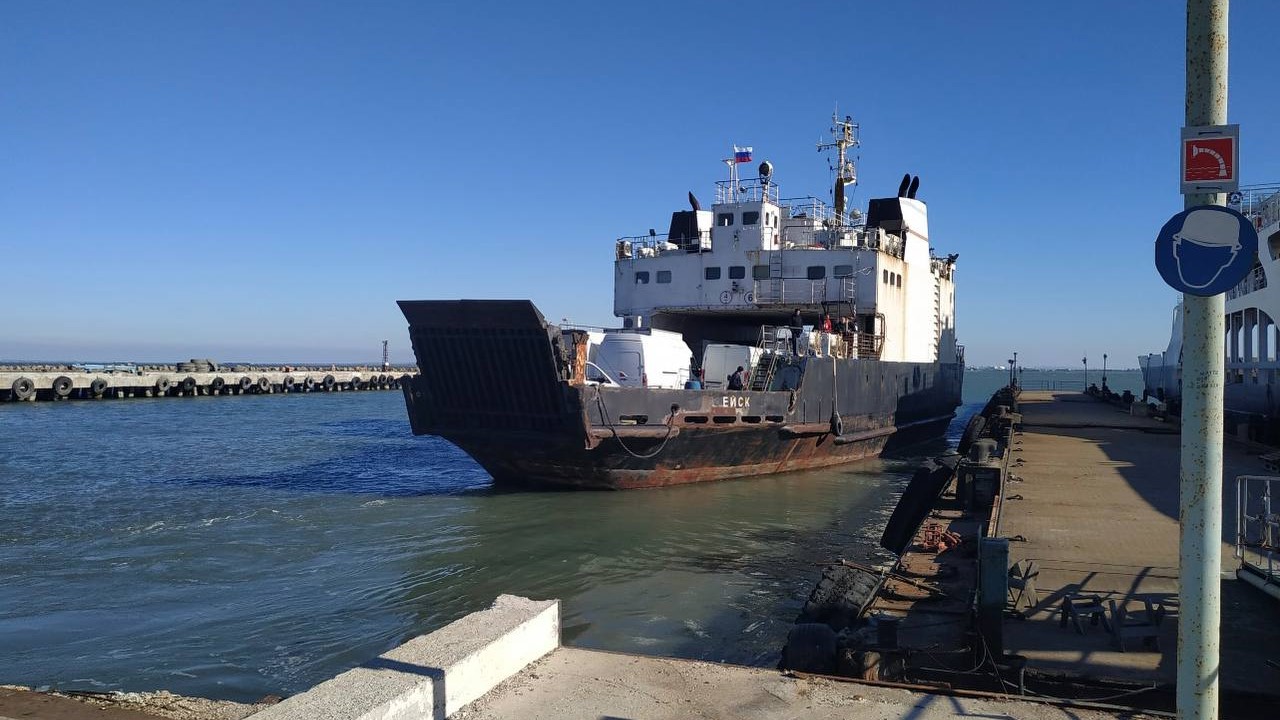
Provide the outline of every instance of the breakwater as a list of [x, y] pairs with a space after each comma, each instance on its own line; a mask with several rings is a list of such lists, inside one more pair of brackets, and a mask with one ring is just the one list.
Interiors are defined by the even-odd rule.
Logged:
[[210, 396], [299, 392], [329, 392], [398, 389], [405, 378], [416, 372], [416, 368], [388, 366], [384, 368], [353, 366], [220, 366], [208, 361], [193, 360], [172, 365], [22, 365], [0, 366], [0, 401], [37, 401]]

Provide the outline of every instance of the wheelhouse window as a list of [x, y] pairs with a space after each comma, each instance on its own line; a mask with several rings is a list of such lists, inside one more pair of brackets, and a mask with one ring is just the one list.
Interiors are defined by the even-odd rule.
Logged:
[[745, 278], [745, 266], [729, 266], [729, 279], [741, 279]]
[[715, 267], [708, 267], [704, 268], [704, 278], [707, 280], [716, 280], [721, 278], [721, 268], [717, 266]]
[[826, 275], [826, 266], [808, 266], [807, 271], [807, 276], [809, 280], [823, 279]]
[[770, 269], [768, 265], [755, 265], [753, 268], [753, 279], [758, 280], [765, 280], [770, 278]]
[[760, 211], [744, 211], [742, 217], [742, 225], [747, 226], [758, 225], [760, 221]]
[[650, 275], [648, 271], [637, 271], [635, 274], [635, 284], [649, 284]]
[[656, 274], [656, 282], [662, 284], [671, 283], [672, 272], [668, 270], [659, 270]]
[[721, 213], [717, 215], [716, 226], [726, 227], [734, 225], [734, 213]]
[[833, 277], [850, 277], [854, 274], [852, 265], [835, 265], [833, 268]]
[[885, 270], [882, 270], [882, 284], [889, 284], [889, 274], [886, 268]]

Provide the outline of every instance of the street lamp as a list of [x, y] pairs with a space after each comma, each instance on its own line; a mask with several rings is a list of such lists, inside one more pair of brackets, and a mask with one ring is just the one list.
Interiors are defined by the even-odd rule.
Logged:
[[1107, 388], [1106, 373], [1106, 369], [1107, 355], [1105, 352], [1103, 355], [1103, 362], [1102, 387], [1105, 393]]
[[1087, 355], [1082, 358], [1082, 362], [1084, 366], [1084, 389], [1086, 393], [1088, 390], [1087, 357]]

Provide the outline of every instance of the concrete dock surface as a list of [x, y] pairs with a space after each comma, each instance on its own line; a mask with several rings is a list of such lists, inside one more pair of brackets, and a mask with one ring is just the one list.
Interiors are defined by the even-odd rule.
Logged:
[[[765, 720], [774, 718], [912, 720], [961, 716], [1026, 720], [1115, 718], [1115, 713], [1076, 707], [1062, 707], [1016, 699], [984, 699], [936, 694], [810, 676], [792, 677], [773, 670], [665, 658], [649, 657], [562, 647], [526, 668], [451, 717], [461, 720], [492, 720], [518, 718], [525, 720], [657, 720], [697, 718], [708, 720]], [[1150, 716], [1128, 713], [1125, 717], [1138, 718]]]
[[[1021, 395], [1022, 433], [1014, 439], [1012, 474], [1022, 479], [1007, 483], [999, 535], [1010, 539], [1010, 562], [1033, 559], [1039, 567], [1038, 586], [1039, 602], [1021, 619], [1007, 618], [1004, 623], [1005, 651], [1028, 657], [1027, 670], [1083, 678], [1172, 685], [1176, 678], [1179, 478], [1180, 439], [1176, 425], [1131, 415], [1116, 407], [1079, 393], [1025, 392]], [[1280, 696], [1280, 668], [1266, 661], [1280, 662], [1280, 603], [1234, 577], [1235, 477], [1244, 474], [1267, 474], [1257, 450], [1229, 440], [1225, 445], [1223, 502], [1221, 666], [1222, 690]], [[1129, 638], [1124, 653], [1102, 625], [1083, 620], [1083, 633], [1061, 625], [1059, 612], [1065, 595], [1096, 595], [1106, 608], [1111, 601], [1145, 615], [1144, 598], [1167, 609], [1155, 642]]]

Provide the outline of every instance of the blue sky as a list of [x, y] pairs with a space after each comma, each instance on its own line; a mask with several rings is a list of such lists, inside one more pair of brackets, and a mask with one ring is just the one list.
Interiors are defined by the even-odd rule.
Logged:
[[[861, 180], [855, 203], [893, 193], [904, 171], [920, 175], [937, 252], [958, 252], [958, 330], [972, 364], [1000, 364], [1015, 349], [1027, 365], [1098, 365], [1104, 351], [1114, 366], [1134, 366], [1136, 354], [1165, 347], [1175, 295], [1155, 274], [1151, 242], [1165, 219], [1183, 206], [1176, 185], [1178, 132], [1183, 120], [1184, 5], [1178, 2], [1032, 3], [873, 2], [819, 3], [39, 2], [6, 1], [0, 13], [0, 358], [291, 360], [377, 360], [384, 337], [399, 361], [411, 356], [397, 298], [531, 297], [549, 318], [611, 325], [613, 239], [665, 226], [690, 189], [708, 202], [731, 144], [749, 145], [772, 162], [785, 193], [826, 195], [829, 168], [813, 147], [836, 105], [862, 123]], [[1242, 125], [1242, 176], [1246, 183], [1280, 181], [1273, 31], [1280, 23], [1280, 3], [1238, 0], [1231, 7], [1231, 121]]]

